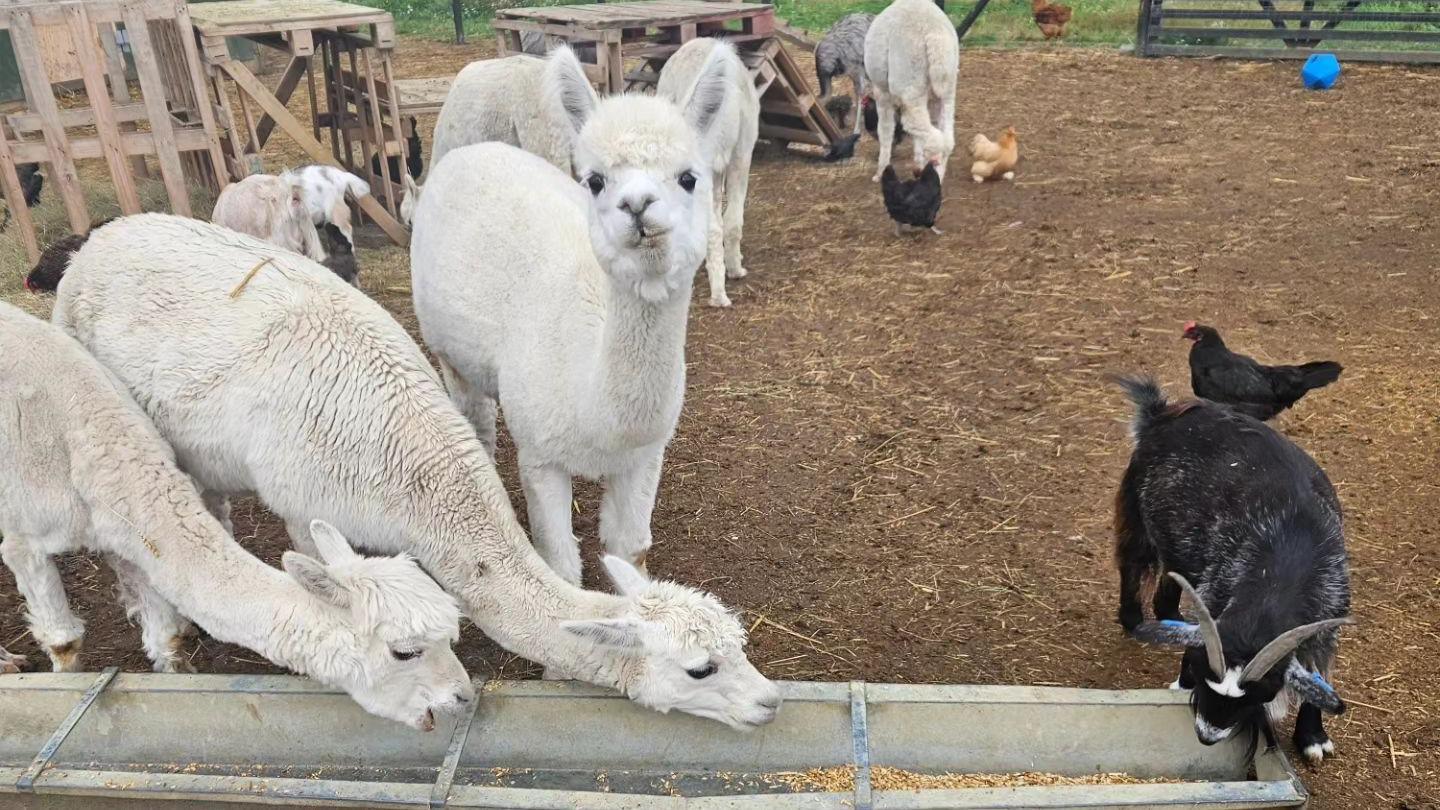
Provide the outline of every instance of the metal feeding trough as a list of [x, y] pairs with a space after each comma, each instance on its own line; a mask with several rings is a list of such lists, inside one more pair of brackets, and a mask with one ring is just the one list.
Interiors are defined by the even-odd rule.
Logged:
[[[172, 799], [200, 807], [296, 806], [626, 810], [920, 810], [924, 808], [1270, 808], [1302, 806], [1306, 792], [1280, 752], [1262, 752], [1251, 762], [1238, 741], [1205, 748], [1196, 741], [1184, 696], [1163, 690], [1115, 691], [995, 686], [939, 686], [804, 682], [784, 684], [785, 704], [776, 723], [749, 733], [733, 732], [709, 720], [653, 713], [607, 691], [558, 682], [492, 682], [483, 686], [470, 714], [449, 720], [427, 735], [366, 714], [345, 695], [299, 677], [123, 674], [0, 675], [0, 808], [150, 808]], [[918, 773], [1122, 773], [1160, 783], [885, 790], [891, 768]], [[809, 786], [784, 774], [822, 768], [845, 775], [841, 788]]]

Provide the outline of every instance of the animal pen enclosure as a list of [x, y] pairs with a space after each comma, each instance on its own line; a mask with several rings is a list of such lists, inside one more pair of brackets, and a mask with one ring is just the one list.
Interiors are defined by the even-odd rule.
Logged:
[[[134, 178], [149, 176], [145, 157], [154, 155], [173, 212], [190, 215], [189, 182], [221, 187], [224, 181], [215, 123], [204, 87], [186, 4], [181, 0], [77, 0], [73, 2], [9, 2], [0, 3], [0, 27], [10, 33], [26, 96], [23, 108], [5, 115], [0, 134], [0, 182], [29, 258], [36, 261], [40, 250], [17, 170], [21, 164], [42, 163], [49, 167], [52, 187], [59, 191], [71, 229], [80, 234], [89, 230], [90, 217], [75, 165], [76, 160], [105, 159], [122, 213], [140, 213], [141, 205]], [[69, 67], [77, 67], [85, 92], [79, 103], [61, 105], [52, 85], [72, 78]], [[119, 39], [122, 30], [134, 57], [139, 97], [133, 97]]]
[[1137, 31], [1137, 49], [1144, 56], [1226, 56], [1240, 58], [1267, 58], [1302, 59], [1316, 52], [1333, 53], [1342, 60], [1423, 63], [1440, 63], [1440, 14], [1431, 3], [1381, 3], [1376, 0], [1258, 0], [1258, 9], [1251, 0], [1141, 0]]

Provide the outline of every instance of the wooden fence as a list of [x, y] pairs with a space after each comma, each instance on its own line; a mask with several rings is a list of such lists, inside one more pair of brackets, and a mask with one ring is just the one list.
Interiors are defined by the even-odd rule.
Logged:
[[[10, 33], [26, 96], [25, 109], [5, 116], [0, 131], [0, 184], [31, 261], [40, 254], [33, 221], [24, 200], [16, 167], [28, 163], [48, 164], [48, 188], [60, 193], [71, 228], [79, 234], [88, 231], [91, 219], [76, 167], [76, 160], [105, 159], [122, 213], [133, 214], [142, 211], [134, 176], [149, 176], [145, 156], [155, 156], [173, 213], [191, 215], [187, 180], [223, 187], [224, 167], [185, 1], [179, 0], [0, 0], [0, 28]], [[52, 85], [65, 79], [49, 72], [57, 50], [73, 54], [85, 92], [78, 105], [67, 101], [63, 109]], [[133, 98], [116, 29], [122, 27], [135, 63], [140, 98]]]
[[1423, 63], [1440, 63], [1440, 12], [1434, 3], [1387, 0], [1141, 0], [1137, 36], [1138, 50], [1144, 56], [1220, 56], [1257, 59], [1304, 58], [1316, 52], [1332, 53], [1342, 60]]

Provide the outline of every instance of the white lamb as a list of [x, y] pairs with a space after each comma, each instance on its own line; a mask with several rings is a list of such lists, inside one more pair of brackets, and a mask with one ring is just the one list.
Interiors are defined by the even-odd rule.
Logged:
[[[174, 447], [183, 467], [206, 488], [214, 511], [226, 512], [224, 494], [254, 492], [284, 519], [298, 548], [310, 545], [309, 521], [322, 518], [376, 553], [409, 552], [452, 595], [480, 628], [507, 649], [591, 683], [619, 689], [636, 701], [662, 711], [677, 709], [744, 728], [773, 720], [780, 693], [744, 656], [745, 632], [735, 617], [710, 595], [667, 582], [650, 581], [622, 560], [606, 561], [621, 595], [584, 591], [563, 581], [546, 566], [526, 539], [485, 449], [452, 403], [423, 353], [384, 309], [305, 258], [209, 225], [177, 217], [146, 213], [99, 228], [76, 254], [59, 288], [54, 317], [127, 385]], [[258, 259], [273, 260], [243, 284]]]
[[317, 261], [324, 261], [326, 257], [319, 235], [309, 212], [300, 178], [293, 173], [285, 172], [278, 176], [261, 174], [251, 175], [227, 186], [218, 197], [212, 212], [212, 222], [242, 233], [248, 234], [309, 257]]
[[708, 253], [706, 261], [711, 306], [726, 307], [732, 305], [725, 288], [725, 278], [739, 279], [747, 274], [742, 264], [741, 247], [752, 153], [758, 136], [760, 104], [753, 80], [731, 44], [711, 38], [697, 38], [683, 45], [666, 63], [660, 75], [657, 94], [677, 104], [681, 104], [703, 68], [713, 57], [725, 65], [731, 89], [718, 114], [716, 124], [705, 133], [702, 149], [711, 159], [714, 208], [710, 220]]
[[876, 17], [865, 38], [865, 68], [878, 113], [879, 164], [872, 181], [879, 181], [885, 167], [890, 165], [897, 114], [903, 127], [911, 134], [917, 171], [927, 163], [934, 163], [942, 179], [955, 144], [954, 125], [959, 46], [955, 29], [943, 11], [931, 0], [896, 0]]
[[6, 304], [0, 306], [0, 449], [7, 463], [0, 467], [0, 554], [27, 602], [31, 631], [59, 671], [79, 671], [83, 623], [71, 612], [53, 555], [87, 549], [103, 553], [114, 569], [131, 616], [140, 619], [143, 646], [158, 672], [190, 669], [179, 648], [184, 613], [218, 640], [244, 645], [275, 662], [347, 691], [368, 711], [427, 731], [434, 727], [434, 713], [473, 698], [473, 689], [450, 646], [459, 633], [457, 604], [406, 556], [366, 559], [354, 553], [338, 531], [317, 520], [310, 531], [324, 562], [292, 551], [284, 554], [284, 573], [266, 565], [240, 548], [208, 510], [191, 479], [176, 466], [172, 451], [118, 381], [65, 333]]
[[567, 582], [581, 582], [581, 562], [571, 523], [572, 475], [604, 481], [599, 530], [606, 549], [642, 569], [651, 540], [650, 522], [665, 448], [674, 432], [683, 402], [687, 316], [695, 270], [705, 253], [711, 207], [712, 157], [705, 151], [711, 128], [718, 126], [731, 83], [724, 49], [714, 49], [682, 106], [652, 95], [617, 95], [598, 100], [571, 51], [560, 47], [548, 59], [544, 94], [562, 100], [575, 138], [574, 162], [581, 184], [532, 156], [504, 144], [480, 144], [453, 151], [421, 197], [411, 249], [413, 294], [422, 335], [438, 359], [453, 400], [470, 419], [493, 458], [497, 401], [517, 447], [532, 536], [541, 555]]
[[571, 171], [572, 135], [563, 111], [541, 93], [546, 60], [527, 55], [516, 55], [500, 59], [472, 62], [457, 74], [438, 116], [432, 143], [431, 178], [436, 175], [435, 169], [447, 153], [461, 146], [493, 141], [510, 144], [542, 157], [568, 175]]

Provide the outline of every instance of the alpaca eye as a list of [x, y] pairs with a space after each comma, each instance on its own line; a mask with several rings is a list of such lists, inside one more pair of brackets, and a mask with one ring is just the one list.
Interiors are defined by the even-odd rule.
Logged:
[[683, 189], [688, 192], [693, 192], [697, 182], [697, 177], [693, 172], [686, 170], [681, 173], [678, 178], [678, 182]]
[[605, 189], [605, 179], [603, 175], [597, 174], [591, 174], [586, 179], [586, 183], [592, 194], [597, 196]]
[[400, 650], [392, 649], [391, 653], [394, 658], [399, 661], [409, 661], [419, 657], [423, 653], [419, 650]]
[[[704, 667], [693, 669], [688, 669], [687, 674], [692, 678], [698, 680], [704, 679], [717, 672], [717, 667], [712, 663], [707, 663]], [[693, 177], [690, 185], [693, 185]]]

